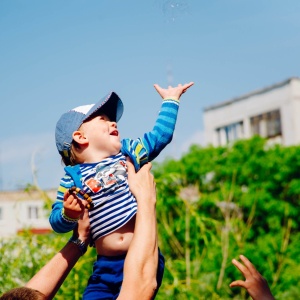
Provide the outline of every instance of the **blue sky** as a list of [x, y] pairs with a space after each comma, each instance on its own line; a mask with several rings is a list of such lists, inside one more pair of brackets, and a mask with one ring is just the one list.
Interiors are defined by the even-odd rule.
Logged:
[[157, 161], [161, 161], [167, 157], [178, 157], [188, 150], [190, 143], [204, 144], [202, 111], [205, 107], [287, 79], [300, 74], [300, 0], [167, 0], [128, 1], [124, 0], [71, 0], [0, 0], [0, 119], [1, 131], [0, 154], [0, 190], [19, 189], [32, 182], [32, 167], [37, 175], [38, 183], [43, 189], [57, 186], [63, 170], [54, 142], [55, 124], [62, 113], [76, 106], [95, 102], [112, 90], [116, 91], [123, 100], [125, 108], [119, 127], [122, 137], [135, 138], [152, 129], [161, 101], [153, 86], [155, 82], [164, 87], [193, 81], [195, 85], [183, 95], [173, 142], [163, 151]]

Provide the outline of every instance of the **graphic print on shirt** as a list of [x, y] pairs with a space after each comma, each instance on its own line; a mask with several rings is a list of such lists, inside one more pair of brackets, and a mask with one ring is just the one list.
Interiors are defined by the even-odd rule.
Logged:
[[109, 191], [111, 192], [117, 189], [122, 182], [126, 179], [127, 175], [127, 166], [123, 161], [119, 161], [114, 164], [115, 165], [109, 166], [99, 163], [95, 168], [95, 176], [85, 181], [86, 186], [88, 187], [91, 192], [96, 193], [100, 191], [105, 192]]

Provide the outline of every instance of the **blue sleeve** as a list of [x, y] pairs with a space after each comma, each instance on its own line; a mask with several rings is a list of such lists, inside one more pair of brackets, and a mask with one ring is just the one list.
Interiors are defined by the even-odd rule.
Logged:
[[57, 198], [55, 202], [53, 203], [52, 208], [51, 215], [50, 213], [49, 221], [54, 231], [58, 233], [65, 233], [70, 231], [74, 229], [77, 223], [77, 220], [71, 219], [66, 216], [63, 211], [63, 203], [64, 195], [67, 190], [74, 185], [74, 183], [71, 178], [70, 176], [66, 175], [61, 179], [60, 185], [57, 192]]
[[177, 118], [179, 106], [179, 102], [171, 99], [168, 99], [163, 101], [159, 114], [153, 129], [149, 132], [145, 133], [143, 137], [136, 140], [126, 139], [122, 140], [122, 152], [127, 155], [133, 160], [136, 170], [138, 170], [143, 164], [156, 158], [159, 154], [172, 140]]

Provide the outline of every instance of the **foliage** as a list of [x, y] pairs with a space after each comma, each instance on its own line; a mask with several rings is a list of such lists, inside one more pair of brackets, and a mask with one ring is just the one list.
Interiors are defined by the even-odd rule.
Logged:
[[[173, 299], [249, 299], [244, 290], [228, 288], [230, 282], [242, 276], [231, 263], [232, 259], [243, 253], [253, 262], [261, 273], [267, 278], [276, 299], [300, 299], [299, 274], [299, 260], [300, 248], [297, 244], [300, 224], [296, 221], [300, 211], [299, 203], [300, 187], [300, 147], [285, 147], [278, 145], [269, 146], [263, 138], [255, 137], [250, 140], [241, 140], [227, 147], [208, 147], [192, 146], [187, 154], [177, 161], [169, 160], [155, 167], [158, 195], [157, 212], [159, 223], [160, 247], [167, 259], [165, 276], [157, 299], [164, 299], [167, 294]], [[182, 197], [181, 191], [190, 185], [198, 188], [198, 200]]]
[[[59, 235], [54, 233], [43, 235], [34, 235], [30, 232], [26, 232], [14, 238], [0, 240], [0, 295], [11, 288], [22, 286], [50, 260], [65, 244], [70, 237], [70, 235]], [[90, 276], [92, 271], [92, 264], [96, 256], [94, 249], [90, 248], [84, 256], [80, 258], [80, 259], [72, 270], [54, 299], [70, 299], [79, 300]]]
[[[250, 299], [245, 291], [239, 288], [229, 289], [229, 282], [243, 277], [230, 261], [241, 253], [249, 258], [266, 278], [276, 299], [300, 299], [300, 288], [298, 283], [300, 279], [300, 249], [298, 242], [300, 237], [299, 224], [297, 220], [300, 210], [300, 146], [286, 147], [278, 145], [269, 146], [263, 138], [255, 137], [249, 140], [243, 140], [227, 147], [203, 147], [195, 145], [179, 160], [167, 160], [160, 164], [155, 164], [154, 170], [158, 191], [157, 213], [159, 236], [159, 246], [166, 259], [166, 267], [163, 282], [158, 294], [157, 299], [235, 299]], [[0, 240], [0, 283], [0, 293], [13, 287], [22, 285], [35, 273], [61, 248], [68, 238], [64, 235], [33, 236], [29, 234], [9, 240]], [[90, 249], [79, 261], [66, 280], [55, 299], [79, 299], [92, 271], [92, 264], [96, 257], [94, 249]]]

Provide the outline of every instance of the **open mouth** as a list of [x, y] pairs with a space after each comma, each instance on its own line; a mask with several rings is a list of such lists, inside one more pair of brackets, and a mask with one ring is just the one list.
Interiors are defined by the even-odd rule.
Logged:
[[115, 130], [111, 132], [110, 135], [117, 136], [118, 136], [118, 130]]

